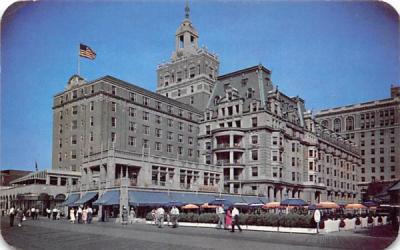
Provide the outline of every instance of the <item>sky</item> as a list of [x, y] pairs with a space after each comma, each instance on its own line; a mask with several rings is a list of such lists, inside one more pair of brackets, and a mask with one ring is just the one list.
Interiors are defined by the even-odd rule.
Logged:
[[[175, 31], [184, 18], [185, 1], [126, 1], [39, 1], [14, 4], [2, 15], [1, 32], [1, 142], [0, 169], [22, 169], [33, 170], [36, 161], [40, 169], [50, 169], [52, 157], [52, 113], [53, 95], [64, 91], [69, 77], [77, 72], [79, 42], [88, 45], [98, 54], [95, 60], [80, 59], [80, 74], [89, 81], [106, 75], [110, 75], [153, 91], [156, 89], [156, 66], [169, 60], [175, 45]], [[307, 109], [314, 112], [322, 109], [381, 99], [389, 98], [391, 84], [400, 84], [399, 45], [399, 18], [395, 10], [383, 2], [349, 1], [345, 2], [331, 1], [286, 2], [280, 1], [195, 1], [190, 1], [190, 19], [199, 33], [199, 45], [218, 55], [220, 62], [220, 75], [256, 65], [260, 63], [272, 71], [272, 82], [288, 96], [300, 96], [305, 100]]]

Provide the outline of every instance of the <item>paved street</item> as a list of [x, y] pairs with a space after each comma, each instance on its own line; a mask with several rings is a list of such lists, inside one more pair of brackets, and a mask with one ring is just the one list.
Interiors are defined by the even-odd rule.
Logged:
[[175, 229], [167, 227], [160, 229], [152, 225], [138, 224], [125, 227], [112, 223], [100, 223], [88, 225], [79, 224], [69, 224], [66, 220], [54, 221], [43, 218], [37, 221], [27, 220], [21, 228], [15, 227], [10, 228], [8, 224], [8, 217], [2, 217], [1, 222], [1, 233], [7, 243], [19, 249], [35, 250], [78, 249], [167, 249], [242, 249], [366, 249], [380, 250], [384, 249], [394, 241], [395, 237], [377, 237], [365, 236], [370, 232], [359, 233], [341, 232], [322, 235], [313, 235], [248, 231], [231, 233], [228, 231], [205, 228], [196, 228], [180, 227]]

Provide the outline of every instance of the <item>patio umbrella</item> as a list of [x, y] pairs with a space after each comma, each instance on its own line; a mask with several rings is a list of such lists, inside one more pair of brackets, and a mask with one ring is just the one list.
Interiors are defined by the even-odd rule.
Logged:
[[349, 204], [345, 206], [345, 209], [366, 209], [367, 207], [361, 204], [355, 203], [353, 204]]
[[264, 209], [270, 209], [279, 208], [281, 207], [280, 202], [270, 202], [265, 204], [261, 207]]
[[306, 206], [307, 204], [304, 200], [296, 198], [288, 198], [290, 199], [286, 199], [280, 203], [280, 205], [285, 206]]
[[199, 206], [192, 204], [188, 204], [184, 206], [183, 205], [182, 209], [198, 209], [199, 207]]
[[321, 202], [317, 204], [316, 205], [317, 208], [335, 209], [339, 209], [340, 207], [339, 205], [333, 202], [325, 201], [326, 202]]
[[203, 203], [205, 204], [201, 205], [201, 208], [208, 209], [206, 208], [214, 209], [218, 207], [217, 205], [210, 205], [207, 203]]

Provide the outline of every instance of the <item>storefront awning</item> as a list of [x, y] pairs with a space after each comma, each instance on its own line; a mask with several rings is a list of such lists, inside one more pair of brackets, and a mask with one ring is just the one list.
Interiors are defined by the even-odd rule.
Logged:
[[79, 199], [80, 197], [79, 193], [73, 193], [75, 194], [70, 194], [66, 200], [60, 205], [64, 206], [68, 206], [71, 205]]
[[260, 199], [262, 197], [258, 198], [260, 197], [244, 196], [241, 198], [245, 201], [244, 202], [250, 205], [251, 204], [264, 204], [266, 203], [266, 199], [265, 202]]
[[94, 202], [93, 205], [116, 205], [120, 203], [120, 194], [119, 190], [111, 190], [113, 191], [108, 191], [104, 193], [101, 197]]
[[81, 205], [93, 199], [97, 194], [97, 192], [87, 192], [86, 194], [82, 196], [79, 200], [74, 203], [74, 205]]
[[175, 200], [181, 202], [185, 204], [193, 204], [200, 205], [205, 203], [214, 198], [214, 196], [212, 195], [206, 194], [186, 193], [171, 193], [170, 197], [171, 197], [172, 200]]
[[136, 206], [167, 206], [169, 202], [173, 201], [172, 200], [170, 196], [168, 196], [168, 194], [164, 192], [157, 192], [137, 191], [129, 191], [129, 205]]

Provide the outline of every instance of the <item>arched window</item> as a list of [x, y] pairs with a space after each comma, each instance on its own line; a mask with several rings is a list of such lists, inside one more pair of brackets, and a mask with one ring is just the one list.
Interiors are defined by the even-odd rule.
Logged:
[[254, 89], [250, 88], [249, 88], [247, 92], [247, 98], [252, 98], [253, 97]]
[[220, 99], [220, 97], [219, 96], [215, 96], [214, 99], [214, 105], [217, 106]]
[[323, 120], [321, 123], [321, 124], [324, 128], [328, 128], [328, 121], [327, 120]]
[[349, 131], [354, 130], [354, 118], [350, 116], [346, 118], [346, 130]]
[[341, 120], [338, 118], [337, 117], [334, 121], [334, 132], [341, 132]]

